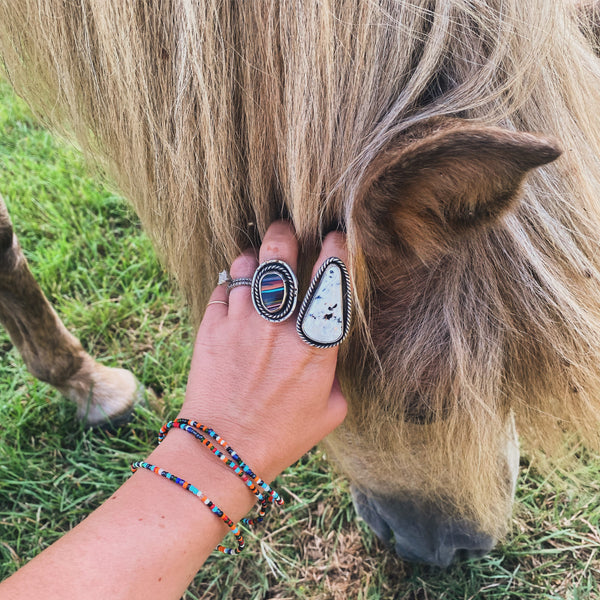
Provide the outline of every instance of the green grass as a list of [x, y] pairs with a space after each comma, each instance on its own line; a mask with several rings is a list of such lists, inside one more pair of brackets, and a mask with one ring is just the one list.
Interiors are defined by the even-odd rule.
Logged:
[[[76, 420], [74, 407], [50, 387], [31, 378], [7, 336], [0, 330], [0, 580], [7, 576], [72, 527], [103, 501], [128, 475], [128, 462], [147, 455], [155, 443], [155, 433], [166, 415], [173, 415], [182, 400], [191, 351], [191, 333], [182, 305], [135, 218], [121, 199], [88, 172], [78, 152], [40, 128], [6, 85], [0, 84], [0, 190], [11, 212], [16, 229], [36, 277], [68, 327], [101, 362], [130, 368], [158, 399], [137, 410], [132, 422], [115, 433], [87, 430]], [[187, 598], [244, 599], [249, 598], [465, 600], [478, 599], [600, 599], [600, 461], [591, 456], [575, 472], [556, 474], [551, 484], [537, 473], [534, 465], [523, 460], [517, 507], [512, 536], [488, 557], [442, 570], [404, 563], [387, 550], [354, 515], [345, 480], [330, 469], [324, 456], [316, 450], [283, 475], [278, 483], [289, 503], [283, 514], [273, 515], [259, 535], [249, 535], [249, 550], [239, 558], [211, 557], [188, 591]]]

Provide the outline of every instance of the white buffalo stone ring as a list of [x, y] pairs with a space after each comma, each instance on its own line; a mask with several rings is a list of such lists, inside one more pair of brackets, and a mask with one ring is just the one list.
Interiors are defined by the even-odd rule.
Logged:
[[271, 322], [281, 322], [288, 318], [294, 311], [297, 303], [298, 289], [297, 278], [289, 265], [281, 260], [269, 260], [261, 264], [254, 273], [251, 283], [253, 304], [257, 312], [265, 319]]
[[336, 257], [330, 257], [321, 266], [312, 281], [301, 306], [296, 325], [297, 332], [304, 341], [310, 345], [320, 348], [327, 348], [339, 345], [345, 338], [350, 327], [352, 304], [349, 274], [343, 261]]

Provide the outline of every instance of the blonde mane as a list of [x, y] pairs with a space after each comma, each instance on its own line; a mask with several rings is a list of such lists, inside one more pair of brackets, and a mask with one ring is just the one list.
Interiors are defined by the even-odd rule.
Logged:
[[[505, 466], [496, 457], [510, 409], [516, 413], [518, 428], [532, 446], [547, 451], [559, 449], [564, 432], [573, 433], [597, 449], [600, 429], [600, 66], [576, 19], [570, 2], [551, 0], [262, 1], [258, 2], [171, 0], [158, 3], [117, 0], [24, 0], [0, 5], [0, 50], [10, 81], [46, 120], [74, 136], [83, 149], [101, 163], [136, 210], [190, 305], [192, 318], [198, 323], [217, 271], [231, 262], [240, 249], [258, 241], [274, 218], [291, 218], [306, 257], [302, 278], [325, 232], [340, 225], [347, 229], [358, 311], [354, 333], [340, 361], [340, 373], [351, 408], [346, 424], [329, 440], [333, 454], [357, 482], [388, 492], [410, 490], [448, 502], [460, 512], [500, 532], [506, 516], [500, 510]], [[351, 218], [364, 173], [381, 149], [419, 122], [446, 115], [520, 131], [541, 132], [559, 139], [564, 156], [530, 175], [519, 208], [496, 225], [458, 242], [451, 254], [418, 268], [397, 261], [380, 268], [359, 242], [361, 224]], [[425, 422], [412, 416], [415, 401], [429, 410]], [[403, 302], [391, 301], [382, 291], [394, 289]]]

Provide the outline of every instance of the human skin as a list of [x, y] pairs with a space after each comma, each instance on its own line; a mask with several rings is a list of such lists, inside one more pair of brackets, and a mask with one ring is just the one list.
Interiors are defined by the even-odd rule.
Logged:
[[[270, 323], [259, 316], [252, 305], [249, 286], [233, 288], [228, 296], [225, 286], [216, 287], [210, 299], [230, 302], [228, 306], [219, 303], [208, 305], [197, 336], [184, 404], [178, 416], [195, 419], [214, 428], [264, 480], [270, 481], [340, 424], [346, 415], [346, 404], [335, 378], [337, 348], [315, 349], [299, 339], [293, 317], [282, 323]], [[89, 517], [0, 585], [0, 597], [15, 600], [34, 598], [57, 599], [179, 599], [212, 551], [229, 529], [191, 494], [156, 474], [140, 469]], [[175, 428], [146, 460], [196, 485], [235, 522], [251, 511], [254, 497], [242, 481], [191, 436]], [[230, 269], [231, 277], [250, 277], [260, 262], [281, 258], [296, 271], [298, 247], [290, 224], [274, 222], [265, 234], [258, 258], [249, 250], [236, 259]], [[347, 259], [343, 234], [333, 232], [326, 237], [313, 274], [329, 255]]]

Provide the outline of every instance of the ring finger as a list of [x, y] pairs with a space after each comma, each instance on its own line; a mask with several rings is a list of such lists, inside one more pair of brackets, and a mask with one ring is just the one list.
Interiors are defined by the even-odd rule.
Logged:
[[[252, 314], [254, 310], [251, 299], [250, 286], [245, 284], [230, 288], [229, 293], [229, 315], [235, 318], [240, 317], [245, 318]], [[248, 249], [238, 256], [233, 262], [230, 269], [230, 275], [232, 279], [251, 279], [255, 270], [258, 266], [258, 262], [254, 250]]]

